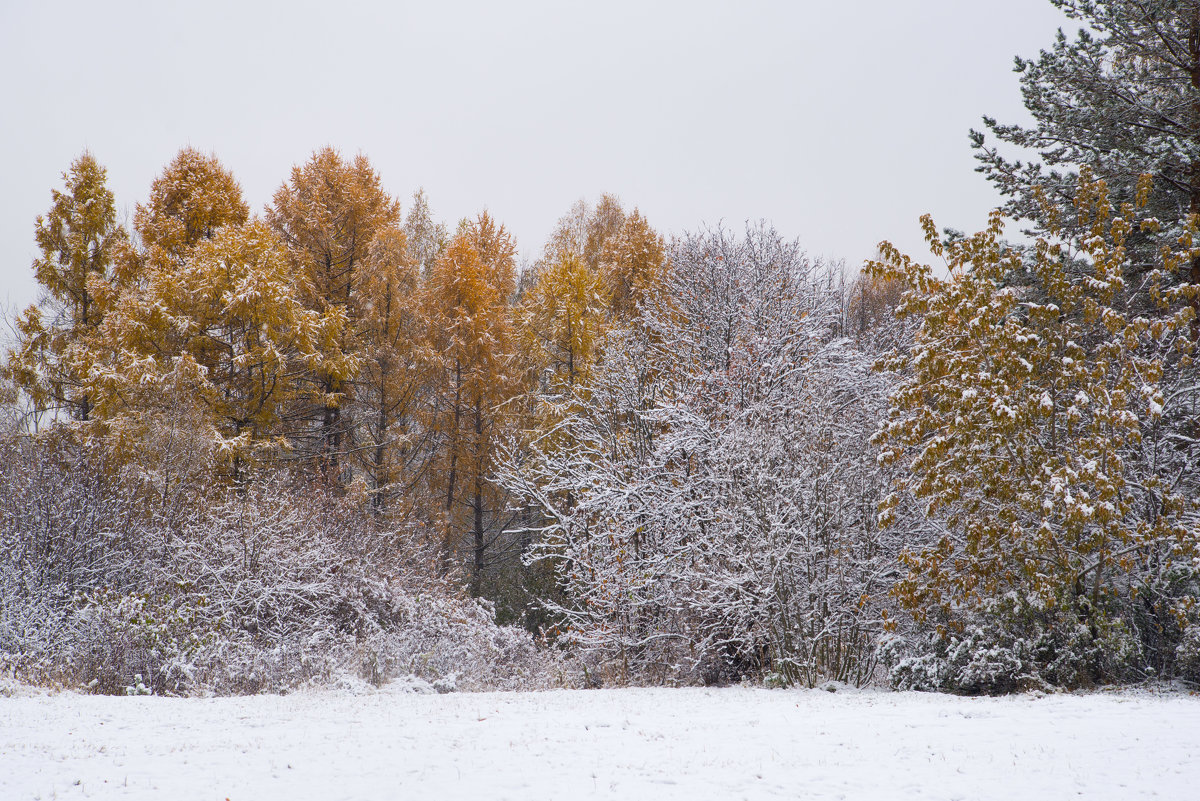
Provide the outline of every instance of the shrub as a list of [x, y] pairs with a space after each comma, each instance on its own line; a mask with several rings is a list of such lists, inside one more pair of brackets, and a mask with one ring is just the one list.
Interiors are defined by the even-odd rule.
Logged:
[[881, 640], [879, 650], [881, 661], [888, 667], [892, 686], [903, 690], [947, 691], [970, 695], [992, 695], [1034, 689], [1091, 687], [1102, 683], [1145, 678], [1143, 653], [1138, 639], [1123, 620], [1094, 611], [1091, 620], [1081, 618], [1068, 607], [1045, 608], [1011, 593], [988, 602], [957, 632], [923, 629], [906, 638], [892, 635]]
[[88, 688], [99, 693], [151, 692], [177, 694], [279, 691], [348, 674], [379, 684], [406, 673], [463, 690], [542, 687], [562, 681], [561, 667], [522, 630], [496, 626], [492, 607], [466, 596], [451, 582], [435, 577], [435, 550], [419, 528], [382, 524], [354, 494], [338, 497], [282, 474], [237, 488], [193, 488], [191, 505], [172, 501], [168, 515], [147, 496], [145, 477], [117, 472], [97, 452], [63, 438], [37, 442], [26, 440], [1, 444], [20, 453], [0, 463], [0, 666], [22, 680]]

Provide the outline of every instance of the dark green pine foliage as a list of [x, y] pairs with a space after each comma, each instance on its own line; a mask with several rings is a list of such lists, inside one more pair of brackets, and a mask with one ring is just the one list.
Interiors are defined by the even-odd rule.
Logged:
[[[971, 131], [979, 168], [1007, 199], [1006, 213], [1032, 222], [1039, 232], [1046, 231], [1047, 212], [1034, 193], [1041, 186], [1050, 205], [1065, 215], [1064, 223], [1071, 227], [1074, 216], [1073, 199], [1080, 167], [1086, 166], [1106, 182], [1116, 204], [1133, 199], [1139, 175], [1153, 175], [1154, 189], [1147, 212], [1168, 226], [1192, 213], [1200, 213], [1200, 0], [1050, 0], [1081, 27], [1072, 38], [1060, 29], [1053, 45], [1034, 59], [1015, 59], [1025, 104], [1035, 120], [1034, 126], [1006, 125], [985, 116], [984, 122], [996, 140], [1035, 153], [1024, 160], [1009, 159], [981, 132]], [[1153, 254], [1141, 251], [1138, 261], [1149, 262]], [[1130, 241], [1130, 246], [1137, 254], [1139, 242]]]

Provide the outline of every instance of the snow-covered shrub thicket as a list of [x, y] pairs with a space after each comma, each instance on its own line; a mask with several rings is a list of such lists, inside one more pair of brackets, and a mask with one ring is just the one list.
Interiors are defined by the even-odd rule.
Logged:
[[979, 609], [964, 614], [962, 629], [942, 632], [922, 625], [904, 635], [884, 635], [880, 650], [881, 661], [889, 668], [891, 684], [901, 690], [946, 691], [970, 695], [1011, 693], [1024, 690], [1090, 686], [1100, 678], [1106, 681], [1131, 681], [1145, 677], [1138, 668], [1144, 655], [1136, 635], [1119, 620], [1092, 621], [1071, 610], [1054, 610], [1035, 606], [1015, 592], [1002, 598], [986, 600]]
[[814, 683], [826, 677], [863, 683], [873, 672], [873, 646], [896, 552], [875, 527], [875, 508], [883, 482], [867, 440], [885, 401], [885, 384], [870, 368], [872, 360], [841, 334], [842, 306], [828, 274], [773, 230], [758, 226], [739, 238], [721, 230], [683, 237], [671, 249], [671, 273], [631, 325], [609, 332], [591, 383], [575, 397], [545, 400], [560, 405], [556, 426], [511, 454], [501, 480], [545, 516], [531, 558], [553, 564], [560, 593], [546, 603], [561, 621], [558, 639], [584, 653], [614, 680], [694, 682], [765, 676], [783, 683]]
[[411, 673], [429, 681], [448, 679], [462, 689], [538, 687], [561, 682], [559, 669], [524, 630], [496, 627], [491, 609], [433, 578], [433, 549], [414, 533], [381, 528], [358, 500], [332, 498], [327, 491], [298, 488], [279, 477], [236, 489], [191, 487], [192, 504], [165, 516], [140, 479], [119, 471], [94, 449], [61, 438], [54, 441], [13, 440], [4, 444], [0, 478], [0, 666], [21, 678], [120, 693], [136, 687], [138, 675], [152, 691], [179, 694], [199, 692], [242, 693], [284, 689], [349, 673], [378, 684]]
[[128, 489], [113, 481], [102, 463], [68, 441], [46, 442], [40, 448], [14, 437], [0, 442], [0, 657], [11, 670], [41, 675], [68, 670], [59, 658], [73, 647], [77, 630], [73, 610], [81, 596], [112, 583], [120, 590], [137, 583], [144, 574], [133, 555], [142, 549], [137, 505]]

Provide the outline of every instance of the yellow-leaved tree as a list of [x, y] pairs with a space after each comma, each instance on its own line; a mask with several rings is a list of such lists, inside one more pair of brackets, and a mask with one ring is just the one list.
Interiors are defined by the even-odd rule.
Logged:
[[147, 202], [136, 206], [134, 217], [135, 240], [121, 240], [115, 249], [112, 281], [106, 285], [105, 303], [114, 304], [122, 293], [137, 292], [153, 273], [169, 273], [182, 265], [200, 241], [212, 238], [221, 227], [243, 225], [250, 214], [234, 175], [213, 155], [206, 155], [190, 147], [184, 147], [152, 182]]
[[522, 296], [517, 311], [522, 343], [529, 357], [542, 374], [543, 391], [561, 394], [586, 384], [597, 354], [597, 347], [605, 329], [608, 309], [607, 290], [600, 274], [574, 252], [565, 251], [541, 267], [530, 286]]
[[239, 185], [217, 159], [185, 148], [153, 183], [148, 204], [139, 206], [135, 218], [141, 244], [124, 250], [109, 313], [99, 331], [92, 382], [98, 402], [97, 415], [104, 422], [110, 442], [143, 462], [154, 461], [155, 442], [173, 442], [167, 450], [188, 450], [199, 464], [207, 454], [239, 480], [246, 469], [281, 451], [285, 436], [295, 428], [290, 411], [313, 391], [302, 379], [312, 369], [347, 372], [351, 367], [340, 347], [345, 325], [345, 314], [322, 315], [303, 307], [304, 277], [293, 270], [287, 250], [270, 226], [259, 220], [249, 220]]
[[516, 344], [510, 302], [515, 288], [514, 245], [506, 230], [485, 213], [475, 220], [464, 223], [434, 266], [424, 294], [426, 339], [421, 350], [429, 372], [433, 461], [429, 476], [430, 491], [442, 509], [443, 550], [448, 567], [460, 559], [469, 576], [471, 592], [480, 595], [489, 568], [495, 565], [508, 524], [505, 496], [490, 478], [499, 441], [507, 434], [515, 413], [511, 402], [519, 396], [525, 373]]
[[334, 149], [327, 147], [315, 152], [307, 163], [293, 168], [290, 179], [277, 191], [266, 217], [286, 245], [295, 270], [303, 277], [305, 305], [323, 317], [344, 316], [343, 339], [331, 344], [349, 357], [315, 365], [308, 378], [314, 390], [308, 396], [313, 402], [296, 411], [299, 418], [308, 420], [305, 432], [295, 432], [301, 451], [319, 459], [325, 473], [334, 478], [340, 474], [353, 427], [354, 384], [362, 348], [352, 337], [363, 314], [362, 268], [378, 231], [399, 226], [399, 205], [383, 190], [381, 180], [364, 155], [345, 161]]
[[340, 356], [328, 341], [339, 339], [338, 332], [327, 330], [331, 320], [303, 307], [286, 252], [271, 228], [259, 220], [224, 228], [197, 246], [178, 271], [154, 273], [139, 293], [130, 296], [110, 318], [112, 340], [123, 359], [115, 373], [119, 382], [115, 395], [135, 401], [112, 414], [112, 420], [136, 431], [148, 407], [181, 391], [186, 392], [211, 430], [217, 457], [230, 466], [233, 479], [240, 479], [244, 469], [286, 448], [287, 412], [308, 389], [302, 380], [306, 370]]
[[213, 238], [221, 227], [242, 225], [249, 217], [248, 207], [243, 198], [241, 188], [231, 172], [213, 155], [206, 155], [191, 147], [184, 147], [152, 183], [148, 202], [137, 206], [134, 221], [135, 227], [149, 256], [161, 261], [168, 258], [182, 262], [201, 241]]
[[594, 207], [582, 199], [576, 202], [567, 213], [558, 220], [544, 248], [544, 262], [551, 262], [564, 253], [573, 253], [594, 271], [599, 269], [607, 245], [621, 230], [627, 219], [619, 198], [610, 194], [603, 194]]
[[26, 309], [16, 320], [16, 341], [3, 366], [3, 374], [26, 395], [35, 424], [43, 414], [79, 421], [90, 420], [96, 401], [90, 388], [95, 333], [105, 314], [114, 251], [127, 236], [116, 220], [114, 197], [106, 184], [106, 171], [90, 153], [83, 153], [63, 175], [64, 189], [52, 191], [52, 206], [46, 215], [37, 218], [35, 233], [40, 255], [33, 264], [36, 277], [44, 292], [43, 301]]
[[426, 420], [422, 406], [425, 368], [418, 355], [422, 335], [419, 296], [421, 263], [413, 257], [405, 232], [391, 226], [377, 233], [361, 266], [360, 287], [361, 299], [356, 325], [356, 342], [360, 350], [360, 369], [354, 381], [354, 395], [358, 413], [357, 426], [353, 429], [355, 462], [365, 471], [377, 511], [401, 501], [406, 505], [404, 519], [412, 519], [421, 498], [415, 486], [426, 451], [422, 446]]
[[[1196, 399], [1194, 393], [1165, 391], [1168, 373], [1189, 370], [1194, 345], [1187, 333], [1196, 287], [1178, 285], [1195, 255], [1190, 239], [1164, 249], [1161, 264], [1140, 285], [1129, 285], [1126, 243], [1135, 232], [1152, 237], [1158, 222], [1140, 219], [1134, 205], [1112, 208], [1104, 183], [1083, 175], [1074, 210], [1087, 229], [1078, 239], [1043, 238], [1028, 250], [1005, 245], [1003, 215], [995, 212], [986, 231], [943, 244], [931, 220], [923, 220], [931, 251], [946, 260], [950, 277], [940, 278], [886, 244], [870, 275], [906, 286], [898, 313], [921, 320], [912, 346], [894, 353], [882, 363], [899, 377], [887, 419], [876, 436], [883, 463], [900, 465], [896, 490], [883, 505], [881, 523], [895, 523], [906, 498], [916, 500], [939, 533], [906, 551], [895, 597], [918, 621], [936, 630], [956, 690], [1009, 689], [1029, 680], [1071, 685], [1120, 677], [1131, 666], [1169, 659], [1160, 636], [1165, 626], [1178, 630], [1189, 610], [1188, 570], [1200, 539], [1200, 496], [1187, 472], [1188, 448], [1171, 439], [1162, 421]], [[1153, 322], [1130, 311], [1143, 292], [1165, 312]]]
[[621, 319], [630, 319], [636, 316], [654, 286], [662, 281], [667, 269], [666, 247], [662, 238], [639, 212], [635, 210], [624, 219], [618, 231], [607, 239], [600, 260], [601, 269], [610, 295], [612, 313]]

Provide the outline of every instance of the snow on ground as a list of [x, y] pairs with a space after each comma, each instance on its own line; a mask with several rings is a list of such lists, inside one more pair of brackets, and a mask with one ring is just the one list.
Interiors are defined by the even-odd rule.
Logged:
[[242, 698], [197, 699], [95, 697], [67, 694], [0, 698], [0, 800], [89, 798], [270, 800], [401, 799], [808, 799], [1200, 799], [1200, 697], [1186, 694], [1105, 694], [969, 699], [937, 695], [879, 692], [769, 691], [743, 688], [568, 691], [514, 694], [413, 694], [398, 686], [378, 692], [325, 691]]

